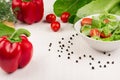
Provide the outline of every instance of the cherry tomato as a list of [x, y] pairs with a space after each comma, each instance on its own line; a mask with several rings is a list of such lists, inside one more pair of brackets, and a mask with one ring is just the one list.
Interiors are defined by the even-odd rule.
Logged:
[[105, 35], [102, 31], [100, 34], [101, 39], [102, 38], [107, 38], [111, 36], [111, 34], [107, 35]]
[[51, 23], [56, 21], [56, 16], [53, 14], [48, 14], [46, 17], [46, 21], [50, 23]]
[[91, 25], [92, 23], [92, 19], [90, 18], [83, 18], [81, 22], [81, 25], [84, 26], [86, 24]]
[[110, 22], [108, 19], [104, 19], [103, 23], [104, 22], [106, 24]]
[[60, 28], [60, 23], [57, 21], [53, 22], [51, 24], [51, 29], [55, 32], [57, 32]]
[[70, 16], [70, 13], [68, 12], [63, 12], [60, 18], [61, 18], [62, 22], [66, 23], [66, 21], [67, 23]]
[[91, 37], [96, 36], [100, 36], [100, 31], [97, 29], [91, 29], [90, 31], [90, 35]]

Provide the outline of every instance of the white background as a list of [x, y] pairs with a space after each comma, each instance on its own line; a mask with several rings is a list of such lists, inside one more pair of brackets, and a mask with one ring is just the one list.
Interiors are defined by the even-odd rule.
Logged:
[[[41, 22], [30, 25], [24, 24], [19, 22], [15, 25], [17, 29], [22, 27], [28, 29], [31, 33], [31, 37], [28, 39], [33, 43], [34, 49], [34, 51], [33, 56], [31, 61], [25, 68], [18, 70], [15, 72], [11, 74], [9, 74], [5, 73], [1, 68], [0, 71], [0, 80], [120, 80], [120, 55], [120, 50], [115, 51], [110, 53], [111, 55], [109, 58], [108, 55], [109, 53], [105, 55], [103, 55], [103, 53], [98, 52], [92, 49], [82, 40], [80, 36], [76, 36], [72, 41], [74, 45], [72, 47], [71, 45], [70, 51], [74, 51], [74, 55], [73, 53], [70, 57], [70, 60], [67, 59], [68, 56], [66, 51], [65, 50], [62, 54], [61, 52], [61, 58], [57, 57], [60, 53], [56, 51], [59, 49], [58, 41], [60, 41], [63, 36], [65, 40], [61, 42], [64, 43], [66, 45], [68, 45], [67, 41], [68, 41], [72, 34], [76, 35], [76, 31], [74, 29], [72, 24], [66, 23], [62, 23], [59, 18], [57, 20], [61, 22], [61, 29], [57, 32], [53, 32], [50, 28], [50, 24], [45, 22], [44, 23], [45, 17], [48, 13], [53, 13], [53, 2], [54, 4], [55, 0], [44, 0], [44, 5], [45, 11], [43, 19]], [[82, 56], [82, 60], [78, 60], [80, 61], [77, 63], [75, 63], [79, 56]], [[106, 64], [106, 61], [110, 61], [110, 63], [109, 65], [108, 63], [106, 68], [103, 68], [103, 66], [104, 65]], [[50, 52], [48, 51], [49, 47], [49, 43], [52, 43], [51, 51]], [[90, 55], [94, 56], [95, 60], [91, 60], [88, 56]], [[95, 68], [93, 71], [91, 68], [93, 65]], [[102, 68], [98, 68], [100, 67], [98, 66], [102, 64]], [[86, 56], [86, 58], [83, 57], [84, 53]], [[116, 62], [113, 64], [111, 64], [112, 61]], [[89, 64], [91, 61], [92, 65], [90, 66]], [[101, 63], [99, 64], [98, 63], [98, 61], [101, 61]]]

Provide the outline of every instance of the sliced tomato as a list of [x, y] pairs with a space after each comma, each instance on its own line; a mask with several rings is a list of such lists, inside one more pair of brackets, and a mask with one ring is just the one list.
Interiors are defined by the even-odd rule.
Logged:
[[83, 26], [87, 24], [87, 25], [91, 25], [92, 23], [92, 18], [83, 18], [81, 22], [82, 27]]
[[104, 19], [103, 23], [104, 22], [106, 24], [110, 22], [108, 19]]
[[101, 38], [107, 38], [111, 36], [113, 34], [105, 35], [104, 32], [101, 32], [100, 35]]
[[100, 31], [97, 29], [91, 29], [90, 31], [90, 35], [91, 37], [96, 36], [100, 36]]

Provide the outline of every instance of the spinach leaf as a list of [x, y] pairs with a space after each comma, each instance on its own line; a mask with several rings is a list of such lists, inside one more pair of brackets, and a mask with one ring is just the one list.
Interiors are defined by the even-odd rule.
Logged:
[[56, 0], [56, 2], [54, 4], [54, 13], [58, 16], [60, 16], [62, 13], [67, 11], [68, 12], [72, 15], [71, 16], [76, 14], [77, 10], [87, 4], [93, 0]]

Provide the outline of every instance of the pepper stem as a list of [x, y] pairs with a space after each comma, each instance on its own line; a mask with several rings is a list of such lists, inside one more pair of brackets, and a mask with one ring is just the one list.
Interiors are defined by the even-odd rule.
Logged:
[[22, 28], [17, 30], [10, 36], [9, 40], [12, 42], [20, 42], [21, 40], [20, 36], [23, 34], [28, 37], [30, 36], [30, 32], [28, 30], [24, 29], [22, 29]]

